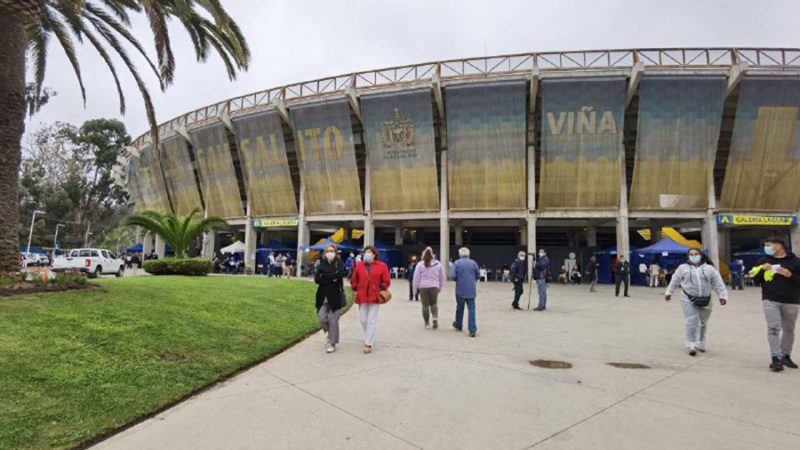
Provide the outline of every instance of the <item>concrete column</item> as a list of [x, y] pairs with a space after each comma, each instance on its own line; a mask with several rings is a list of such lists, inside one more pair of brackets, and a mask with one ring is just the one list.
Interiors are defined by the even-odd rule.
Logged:
[[257, 233], [253, 225], [249, 211], [250, 209], [248, 200], [248, 213], [246, 217], [245, 230], [245, 250], [244, 254], [245, 272], [247, 274], [252, 274], [256, 272], [256, 260], [257, 238]]
[[620, 173], [620, 199], [616, 230], [617, 244], [617, 255], [624, 255], [627, 260], [630, 260], [630, 244], [629, 233], [628, 214], [627, 191], [626, 175], [624, 157], [624, 149], [621, 156]]
[[395, 226], [394, 231], [394, 245], [398, 246], [403, 244], [403, 227], [401, 226]]
[[448, 167], [447, 150], [441, 150], [440, 175], [440, 237], [439, 260], [444, 265], [445, 273], [449, 275], [449, 236], [448, 193]]
[[720, 251], [719, 255], [720, 261], [727, 263], [732, 260], [731, 244], [730, 235], [730, 228], [725, 227], [721, 227], [719, 230], [719, 247]]
[[595, 226], [589, 226], [587, 229], [586, 234], [587, 246], [590, 247], [597, 247], [597, 227]]
[[166, 255], [166, 245], [164, 241], [160, 236], [156, 234], [155, 237], [155, 250], [157, 255], [159, 259], [163, 259]]
[[297, 277], [299, 278], [302, 274], [302, 267], [306, 259], [306, 253], [304, 247], [309, 245], [310, 236], [308, 224], [306, 221], [305, 212], [305, 185], [304, 178], [301, 174], [300, 186], [299, 207], [298, 211], [297, 248], [297, 255], [295, 267]]
[[716, 199], [713, 174], [713, 170], [709, 169], [707, 174], [708, 196], [708, 206], [704, 220], [702, 232], [703, 244], [707, 250], [709, 258], [716, 267], [720, 267], [720, 259], [718, 229], [715, 213], [716, 205]]
[[790, 244], [792, 248], [792, 252], [800, 252], [800, 225], [795, 225], [790, 227]]
[[349, 241], [352, 240], [352, 227], [350, 222], [346, 222], [344, 225], [343, 229], [344, 229], [345, 240]]
[[143, 249], [142, 253], [144, 257], [144, 255], [149, 255], [150, 253], [153, 249], [153, 234], [148, 231], [144, 233], [143, 240], [142, 245], [143, 243]]
[[365, 213], [364, 224], [364, 245], [374, 245], [374, 236], [375, 232], [371, 206], [371, 172], [370, 165], [366, 163], [365, 172], [365, 200], [364, 209]]
[[520, 246], [527, 245], [527, 223], [522, 225], [519, 228], [519, 238], [518, 245]]
[[455, 237], [454, 235], [455, 245], [458, 246], [463, 246], [463, 226], [459, 224], [455, 225], [454, 226], [454, 231]]
[[528, 280], [532, 280], [532, 273], [535, 260], [534, 254], [535, 256], [537, 254], [536, 241], [536, 223], [537, 219], [535, 214], [529, 214], [527, 218], [526, 231], [527, 260], [528, 262], [527, 272]]
[[203, 247], [202, 254], [204, 258], [209, 259], [213, 261], [216, 242], [216, 230], [211, 230], [204, 235], [203, 242]]
[[135, 226], [134, 237], [134, 244], [137, 244], [142, 242], [142, 237], [143, 237], [141, 228], [138, 225], [136, 228]]

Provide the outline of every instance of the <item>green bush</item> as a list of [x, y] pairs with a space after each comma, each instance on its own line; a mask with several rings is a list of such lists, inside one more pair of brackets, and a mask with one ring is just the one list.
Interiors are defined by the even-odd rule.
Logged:
[[213, 270], [213, 262], [207, 259], [199, 258], [187, 258], [183, 259], [173, 258], [164, 258], [166, 259], [144, 261], [143, 267], [146, 272], [155, 275], [176, 275], [199, 276], [205, 275], [209, 273]]

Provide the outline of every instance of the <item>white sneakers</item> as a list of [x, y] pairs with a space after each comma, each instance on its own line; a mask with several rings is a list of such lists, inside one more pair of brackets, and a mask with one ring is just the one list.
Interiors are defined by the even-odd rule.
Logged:
[[331, 353], [335, 352], [336, 349], [335, 345], [331, 344], [328, 344], [326, 351], [326, 353]]
[[696, 356], [697, 352], [697, 348], [695, 346], [692, 346], [688, 347], [688, 352], [690, 356]]

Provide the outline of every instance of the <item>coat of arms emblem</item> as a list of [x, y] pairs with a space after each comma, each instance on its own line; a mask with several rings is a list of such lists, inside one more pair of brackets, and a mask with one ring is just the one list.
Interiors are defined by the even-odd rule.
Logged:
[[416, 127], [413, 120], [402, 115], [399, 109], [395, 108], [393, 111], [392, 118], [381, 123], [381, 131], [384, 148], [397, 150], [410, 149], [415, 147], [415, 135]]

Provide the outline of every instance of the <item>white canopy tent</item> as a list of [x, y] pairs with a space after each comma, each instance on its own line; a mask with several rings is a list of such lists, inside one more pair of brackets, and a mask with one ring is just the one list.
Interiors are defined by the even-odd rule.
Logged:
[[228, 254], [243, 253], [245, 250], [245, 244], [242, 242], [237, 240], [232, 244], [228, 246], [221, 249], [222, 254]]

